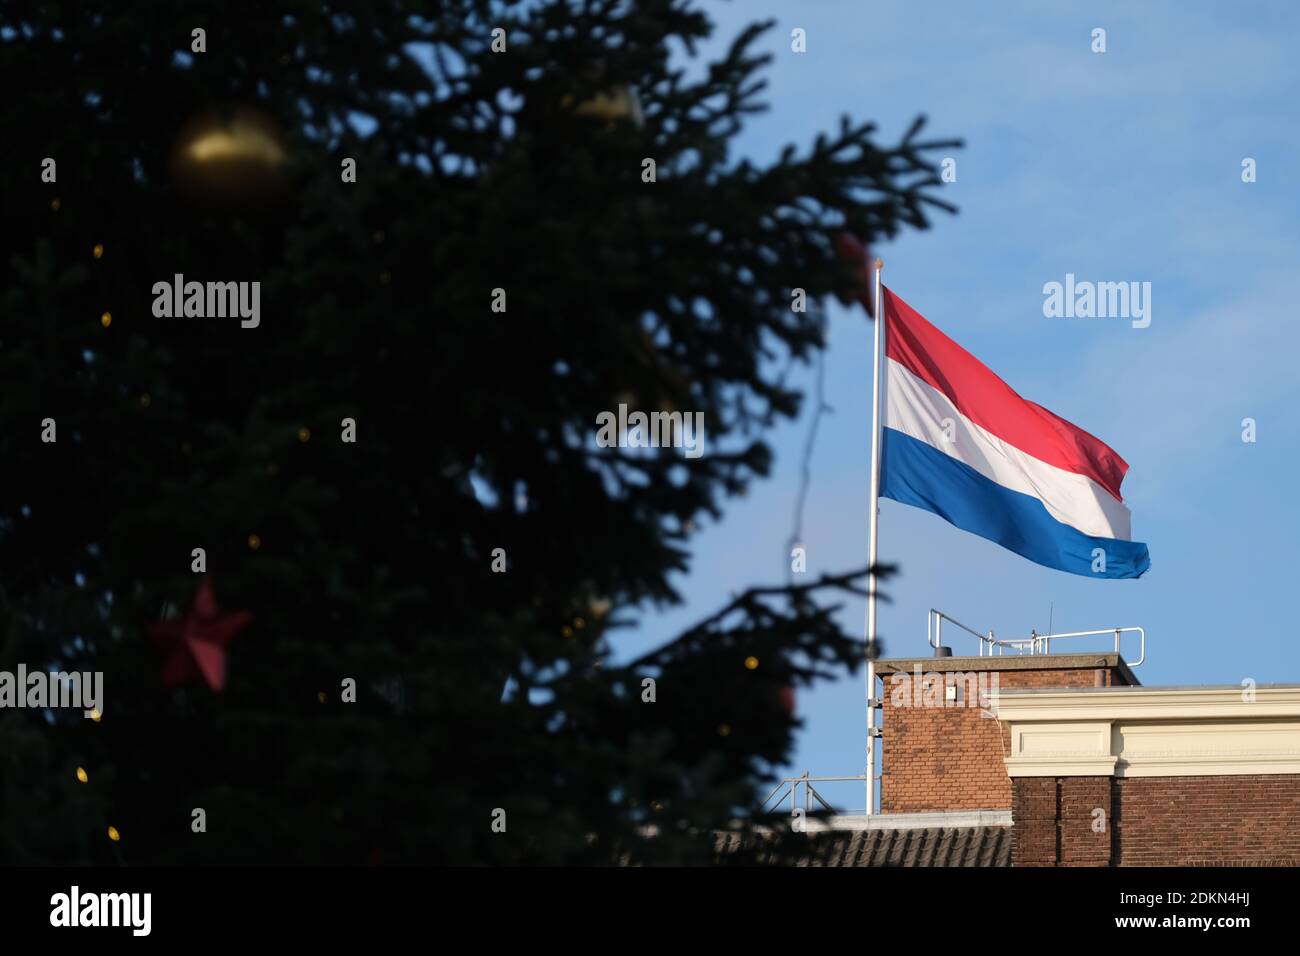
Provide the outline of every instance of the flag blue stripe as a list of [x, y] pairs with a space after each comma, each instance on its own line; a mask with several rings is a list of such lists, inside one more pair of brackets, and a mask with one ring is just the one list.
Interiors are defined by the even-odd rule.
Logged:
[[[1095, 578], [1137, 578], [1149, 568], [1150, 560], [1146, 544], [1087, 535], [1053, 518], [1039, 499], [995, 483], [970, 466], [921, 441], [891, 428], [884, 428], [883, 432], [880, 496], [931, 511], [960, 528], [988, 539], [1043, 566]], [[1094, 570], [1094, 550], [1100, 548], [1105, 554], [1105, 570]]]

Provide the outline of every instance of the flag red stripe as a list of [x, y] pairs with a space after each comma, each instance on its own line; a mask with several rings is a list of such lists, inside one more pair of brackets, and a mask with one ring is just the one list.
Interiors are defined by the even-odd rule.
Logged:
[[971, 354], [946, 336], [886, 287], [883, 291], [887, 321], [887, 357], [897, 362], [946, 395], [965, 416], [1000, 439], [1044, 462], [1091, 478], [1121, 501], [1120, 484], [1129, 467], [1122, 457], [1102, 441], [1046, 409], [1023, 398]]

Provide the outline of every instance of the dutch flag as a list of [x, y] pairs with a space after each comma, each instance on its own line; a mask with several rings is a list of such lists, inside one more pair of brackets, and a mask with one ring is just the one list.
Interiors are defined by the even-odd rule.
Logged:
[[1149, 568], [1148, 546], [1131, 540], [1130, 513], [1122, 501], [1120, 486], [1129, 466], [1111, 447], [1018, 393], [889, 290], [883, 288], [886, 343], [880, 495], [933, 512], [958, 527], [981, 536], [1047, 567], [1093, 577], [1137, 578]]

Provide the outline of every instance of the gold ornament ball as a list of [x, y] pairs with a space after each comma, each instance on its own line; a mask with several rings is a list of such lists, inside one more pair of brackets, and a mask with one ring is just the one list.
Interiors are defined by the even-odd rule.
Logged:
[[240, 107], [228, 112], [198, 114], [182, 127], [172, 151], [171, 166], [173, 182], [182, 195], [195, 204], [218, 207], [248, 207], [269, 203], [282, 195], [282, 175], [288, 163], [287, 147], [277, 124], [258, 110]]
[[107, 833], [109, 839], [114, 842], [118, 842], [120, 839], [120, 834], [116, 827], [108, 826]]
[[625, 86], [615, 86], [598, 92], [590, 98], [575, 105], [572, 97], [567, 97], [562, 101], [562, 105], [573, 110], [575, 115], [602, 121], [611, 125], [618, 122], [631, 122], [636, 128], [644, 127], [644, 118], [640, 102], [633, 90]]
[[84, 768], [78, 767], [76, 771], [76, 776], [79, 782], [84, 783], [88, 783], [88, 775]]

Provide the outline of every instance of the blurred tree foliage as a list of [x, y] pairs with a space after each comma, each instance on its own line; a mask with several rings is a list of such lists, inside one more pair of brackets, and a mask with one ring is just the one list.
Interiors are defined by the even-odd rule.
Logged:
[[[871, 242], [925, 225], [936, 175], [918, 123], [898, 144], [878, 144], [872, 125], [850, 122], [765, 166], [736, 158], [732, 144], [746, 117], [762, 109], [762, 24], [746, 29], [715, 62], [697, 56], [712, 26], [692, 0], [435, 0], [311, 5], [273, 1], [222, 11], [194, 0], [145, 5], [0, 1], [2, 247], [0, 328], [0, 665], [104, 672], [106, 703], [99, 723], [76, 711], [0, 710], [0, 861], [11, 863], [568, 863], [706, 861], [710, 829], [752, 818], [757, 791], [789, 755], [796, 723], [781, 690], [856, 668], [863, 651], [820, 597], [860, 588], [861, 573], [746, 594], [657, 652], [625, 665], [611, 655], [619, 623], [677, 599], [669, 575], [688, 570], [690, 529], [770, 468], [763, 432], [800, 407], [779, 369], [822, 348], [820, 300], [853, 294], [853, 270], [834, 254], [840, 229]], [[290, 162], [257, 204], [188, 202], [169, 172], [178, 132], [196, 115], [250, 107], [278, 123]], [[202, 546], [220, 605], [255, 615], [232, 647], [227, 688], [163, 690], [148, 624], [187, 608], [198, 585], [190, 551]], [[595, 416], [618, 407], [704, 412], [708, 454], [595, 446]], [[261, 281], [261, 326], [244, 330], [236, 319], [155, 319], [151, 287], [179, 272], [192, 281]], [[42, 158], [57, 159], [57, 183], [40, 182]], [[57, 420], [58, 443], [39, 440], [45, 417]], [[813, 308], [792, 311], [792, 288], [805, 289]], [[356, 444], [340, 441], [342, 419], [356, 419]], [[190, 52], [193, 28], [206, 29], [206, 53]], [[341, 702], [343, 679], [357, 680], [358, 702]], [[191, 833], [191, 811], [206, 810], [207, 833]], [[357, 160], [356, 183], [340, 181], [344, 157]], [[644, 158], [656, 160], [657, 182], [642, 181]], [[506, 312], [492, 312], [493, 289], [506, 290]], [[492, 573], [495, 548], [505, 549], [507, 572]], [[506, 810], [506, 833], [492, 832], [495, 809]]]

